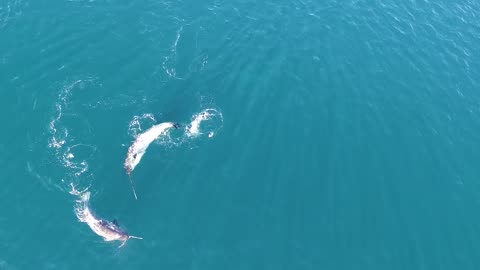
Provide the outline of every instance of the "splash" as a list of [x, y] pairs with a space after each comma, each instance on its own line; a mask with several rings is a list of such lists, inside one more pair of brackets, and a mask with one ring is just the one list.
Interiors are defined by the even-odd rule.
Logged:
[[88, 208], [90, 198], [90, 194], [91, 194], [88, 187], [82, 190], [77, 190], [77, 187], [72, 183], [70, 183], [71, 189], [69, 193], [77, 197], [76, 202], [74, 209], [74, 211], [77, 217], [80, 222], [88, 222], [88, 217], [90, 212]]
[[139, 134], [144, 130], [143, 126], [151, 126], [155, 124], [156, 120], [153, 114], [149, 113], [146, 113], [139, 116], [134, 116], [132, 120], [129, 123], [128, 131], [130, 135], [135, 137]]
[[96, 219], [89, 207], [89, 203], [91, 194], [88, 190], [88, 188], [81, 191], [76, 190], [72, 183], [71, 185], [72, 189], [70, 192], [70, 194], [77, 196], [76, 204], [75, 205], [74, 210], [77, 217], [80, 222], [87, 223], [91, 229], [94, 225], [96, 221]]
[[84, 144], [78, 144], [66, 147], [61, 160], [63, 166], [70, 169], [74, 176], [78, 177], [88, 171], [89, 166], [87, 160], [90, 159], [97, 150], [95, 146]]
[[[196, 146], [192, 145], [193, 139], [205, 136], [210, 139], [214, 137], [223, 125], [223, 115], [219, 110], [211, 108], [207, 108], [198, 113], [195, 113], [187, 123], [180, 123], [179, 126], [184, 128], [174, 129], [169, 129], [160, 136], [155, 139], [152, 143], [160, 145], [167, 148], [176, 147], [186, 144], [190, 145], [191, 148]], [[143, 130], [136, 125], [131, 125], [129, 132], [132, 133], [139, 133]], [[135, 128], [131, 127], [135, 126]]]
[[205, 134], [210, 138], [214, 137], [216, 133], [223, 123], [223, 116], [220, 112], [215, 109], [208, 108], [194, 115], [190, 123], [185, 130], [187, 137], [196, 137], [200, 135]]
[[[78, 190], [76, 186], [72, 183], [69, 184], [71, 189], [70, 189], [69, 193], [73, 195], [77, 196], [83, 200], [80, 201], [85, 202], [89, 203], [88, 202], [90, 197], [89, 193], [91, 193], [87, 190], [89, 190], [89, 187], [87, 187], [81, 190]], [[82, 194], [86, 194], [88, 191], [88, 195], [85, 196], [87, 197], [82, 197]]]

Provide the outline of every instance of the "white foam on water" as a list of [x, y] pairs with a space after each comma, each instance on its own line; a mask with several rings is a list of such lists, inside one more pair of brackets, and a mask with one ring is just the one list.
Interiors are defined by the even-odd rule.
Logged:
[[86, 188], [82, 190], [77, 190], [73, 183], [70, 183], [71, 189], [69, 193], [75, 196], [77, 196], [76, 203], [74, 207], [74, 210], [77, 217], [80, 222], [88, 223], [88, 222], [92, 223], [92, 215], [88, 207], [90, 198], [90, 191]]
[[150, 127], [155, 124], [156, 120], [153, 114], [149, 113], [146, 113], [139, 116], [134, 116], [132, 120], [129, 123], [128, 131], [130, 135], [135, 137], [143, 131], [145, 126], [149, 126]]
[[155, 140], [154, 143], [167, 147], [178, 147], [186, 143], [192, 147], [196, 147], [190, 143], [192, 143], [194, 139], [199, 138], [203, 135], [210, 139], [214, 137], [218, 131], [223, 125], [223, 115], [219, 110], [211, 108], [207, 108], [198, 113], [195, 113], [191, 118], [189, 123], [180, 123], [180, 127], [184, 127], [177, 129], [170, 129]]
[[62, 118], [64, 109], [68, 104], [68, 100], [71, 95], [71, 90], [77, 85], [82, 82], [82, 80], [78, 80], [64, 87], [60, 93], [56, 105], [55, 103], [56, 112], [56, 116], [50, 121], [49, 126], [49, 130], [52, 135], [49, 143], [49, 147], [54, 148], [61, 148], [66, 142], [65, 140], [68, 136], [68, 130], [64, 127], [57, 127]]
[[97, 150], [95, 146], [83, 144], [78, 144], [72, 146], [66, 147], [63, 155], [61, 161], [64, 167], [69, 168], [73, 174], [77, 177], [83, 174], [88, 170], [89, 166], [87, 160], [92, 157], [93, 153]]
[[77, 217], [80, 222], [87, 222], [88, 220], [88, 215], [90, 211], [89, 212], [88, 208], [90, 197], [90, 191], [86, 188], [82, 190], [77, 190], [76, 186], [72, 183], [70, 183], [71, 191], [70, 189], [69, 193], [75, 196], [77, 196], [76, 203], [74, 209], [75, 213]]
[[76, 204], [74, 209], [77, 217], [80, 222], [83, 222], [88, 224], [90, 228], [94, 227], [95, 223], [97, 219], [94, 216], [89, 208], [90, 192], [91, 191], [86, 190], [79, 192], [73, 189], [71, 193], [72, 194], [77, 196]]
[[179, 133], [174, 129], [169, 129], [168, 131], [163, 134], [156, 140], [153, 142], [155, 143], [168, 148], [173, 147], [177, 147], [181, 145], [185, 142], [185, 139], [182, 132], [181, 136], [179, 136], [175, 135]]
[[214, 137], [219, 128], [223, 125], [223, 115], [218, 111], [212, 108], [208, 108], [192, 116], [190, 124], [186, 126], [185, 130], [187, 137], [197, 137], [203, 134], [207, 134], [209, 138]]
[[61, 166], [67, 169], [67, 173], [61, 177], [66, 178], [70, 181], [74, 179], [80, 181], [78, 178], [83, 175], [88, 171], [89, 167], [88, 161], [96, 151], [96, 147], [91, 145], [86, 144], [76, 143], [76, 139], [70, 135], [70, 123], [63, 117], [67, 115], [69, 116], [76, 115], [76, 113], [69, 110], [70, 101], [69, 101], [75, 89], [83, 88], [85, 83], [92, 82], [93, 78], [88, 78], [86, 79], [81, 79], [69, 82], [62, 87], [55, 104], [55, 111], [54, 115], [50, 121], [48, 126], [48, 130], [51, 135], [48, 141], [48, 147], [53, 150], [54, 155]]

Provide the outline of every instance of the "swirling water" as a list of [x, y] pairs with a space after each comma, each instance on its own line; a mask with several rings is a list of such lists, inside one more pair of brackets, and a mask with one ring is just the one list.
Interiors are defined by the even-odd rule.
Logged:
[[[0, 152], [2, 188], [0, 192], [0, 269], [226, 269], [480, 269], [480, 202], [480, 49], [480, 3], [475, 1], [245, 1], [218, 1], [12, 0], [0, 0], [0, 106], [1, 114]], [[71, 186], [91, 192], [90, 206], [101, 218], [118, 220], [123, 229], [145, 238], [118, 248], [119, 243], [105, 242], [75, 216], [76, 196], [71, 194]], [[157, 140], [148, 150], [134, 173], [139, 200], [134, 200], [122, 165], [126, 152], [135, 135], [164, 120], [179, 122], [183, 128]]]

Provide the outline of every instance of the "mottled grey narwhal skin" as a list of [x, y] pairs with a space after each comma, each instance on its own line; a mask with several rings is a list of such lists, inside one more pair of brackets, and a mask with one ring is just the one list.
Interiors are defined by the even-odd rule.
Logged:
[[129, 177], [133, 193], [137, 200], [137, 196], [131, 176], [132, 172], [139, 163], [146, 151], [148, 147], [153, 141], [173, 127], [178, 129], [178, 124], [171, 122], [165, 122], [153, 126], [144, 132], [140, 134], [136, 137], [134, 141], [129, 148], [124, 162], [124, 168], [126, 173]]
[[118, 240], [122, 240], [125, 241], [129, 239], [129, 235], [117, 225], [116, 221], [111, 222], [103, 219], [98, 219], [98, 223], [100, 227], [104, 231], [106, 235], [110, 235], [118, 239]]
[[143, 239], [140, 237], [130, 235], [119, 227], [117, 221], [111, 222], [101, 218], [94, 214], [92, 210], [89, 208], [88, 203], [90, 196], [90, 192], [86, 192], [80, 195], [81, 199], [78, 203], [79, 203], [78, 208], [76, 208], [76, 214], [80, 221], [85, 222], [96, 234], [100, 236], [106, 241], [122, 241], [122, 244], [118, 247], [123, 247], [129, 238], [138, 239]]
[[93, 231], [103, 237], [105, 241], [116, 241], [114, 240], [122, 241], [122, 244], [118, 247], [120, 247], [124, 246], [128, 239], [132, 238], [139, 239], [143, 239], [140, 237], [132, 236], [120, 228], [116, 222], [112, 222], [102, 219], [96, 219], [96, 220], [95, 224], [89, 224]]

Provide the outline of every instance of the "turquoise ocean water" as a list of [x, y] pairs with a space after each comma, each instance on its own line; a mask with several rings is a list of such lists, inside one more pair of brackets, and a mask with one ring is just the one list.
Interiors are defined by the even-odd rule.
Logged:
[[[36, 0], [0, 0], [0, 181], [0, 270], [32, 269], [275, 269], [480, 269], [480, 5], [478, 1], [322, 1], [298, 0], [290, 1], [208, 0], [204, 1]], [[122, 249], [119, 242], [105, 242], [75, 215], [77, 196], [70, 193], [72, 186], [91, 192], [90, 208], [100, 217], [109, 220], [117, 219], [122, 228], [144, 240], [129, 240]], [[139, 199], [135, 201], [122, 165], [133, 138], [153, 125], [168, 121], [180, 122], [181, 126], [152, 143], [133, 174]]]

